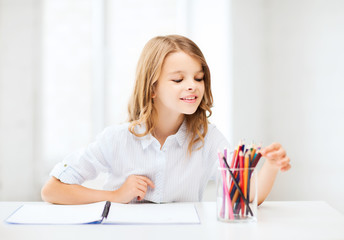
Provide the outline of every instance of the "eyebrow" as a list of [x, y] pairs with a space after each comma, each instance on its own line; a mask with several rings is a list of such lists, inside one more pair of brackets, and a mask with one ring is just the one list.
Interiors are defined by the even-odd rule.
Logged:
[[[181, 70], [177, 71], [176, 71], [168, 73], [168, 75], [178, 74], [182, 73], [186, 73], [183, 71], [179, 71]], [[196, 74], [200, 73], [204, 73], [203, 69], [200, 70], [194, 73]]]

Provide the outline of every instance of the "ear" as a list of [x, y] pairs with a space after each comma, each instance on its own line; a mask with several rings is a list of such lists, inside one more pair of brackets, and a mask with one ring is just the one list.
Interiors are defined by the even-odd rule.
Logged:
[[155, 84], [154, 84], [151, 89], [152, 94], [152, 98], [155, 98], [156, 97], [155, 88]]
[[154, 98], [156, 97], [156, 94], [153, 87], [151, 97]]

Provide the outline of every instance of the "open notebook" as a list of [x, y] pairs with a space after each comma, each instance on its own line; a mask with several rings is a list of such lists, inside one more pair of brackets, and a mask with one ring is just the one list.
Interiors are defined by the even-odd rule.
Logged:
[[124, 204], [105, 202], [101, 202], [97, 203], [80, 205], [64, 205], [42, 204], [24, 204], [5, 220], [5, 222], [13, 224], [101, 224], [99, 223], [106, 224], [199, 224], [200, 221], [194, 204], [188, 203], [153, 204], [149, 203], [137, 204]]

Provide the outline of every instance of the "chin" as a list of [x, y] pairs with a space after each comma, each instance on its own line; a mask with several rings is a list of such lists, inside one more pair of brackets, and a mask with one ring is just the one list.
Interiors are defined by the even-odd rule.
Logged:
[[187, 110], [182, 113], [186, 115], [191, 115], [195, 113], [197, 109], [198, 108], [191, 110]]

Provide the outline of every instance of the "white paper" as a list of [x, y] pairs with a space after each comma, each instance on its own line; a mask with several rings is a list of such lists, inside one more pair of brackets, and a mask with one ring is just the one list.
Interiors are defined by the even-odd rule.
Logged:
[[[108, 224], [196, 224], [200, 222], [197, 212], [194, 205], [190, 203], [156, 204], [145, 203], [141, 204], [127, 204], [111, 203], [110, 211], [107, 219], [104, 219], [103, 223]], [[25, 204], [15, 211], [6, 221], [7, 223], [20, 224], [79, 224], [94, 223], [102, 219], [102, 215], [106, 202], [100, 202], [98, 203], [79, 205], [57, 205], [42, 203], [44, 204]]]
[[89, 223], [101, 220], [101, 216], [106, 202], [100, 202], [98, 203], [89, 204], [81, 205], [64, 205], [42, 204], [26, 204], [21, 207], [14, 212], [5, 222], [11, 223], [22, 224], [80, 224]]
[[194, 204], [189, 203], [155, 204], [124, 204], [112, 203], [108, 217], [105, 221], [105, 223], [128, 224], [193, 224], [200, 223], [200, 221], [196, 210]]

